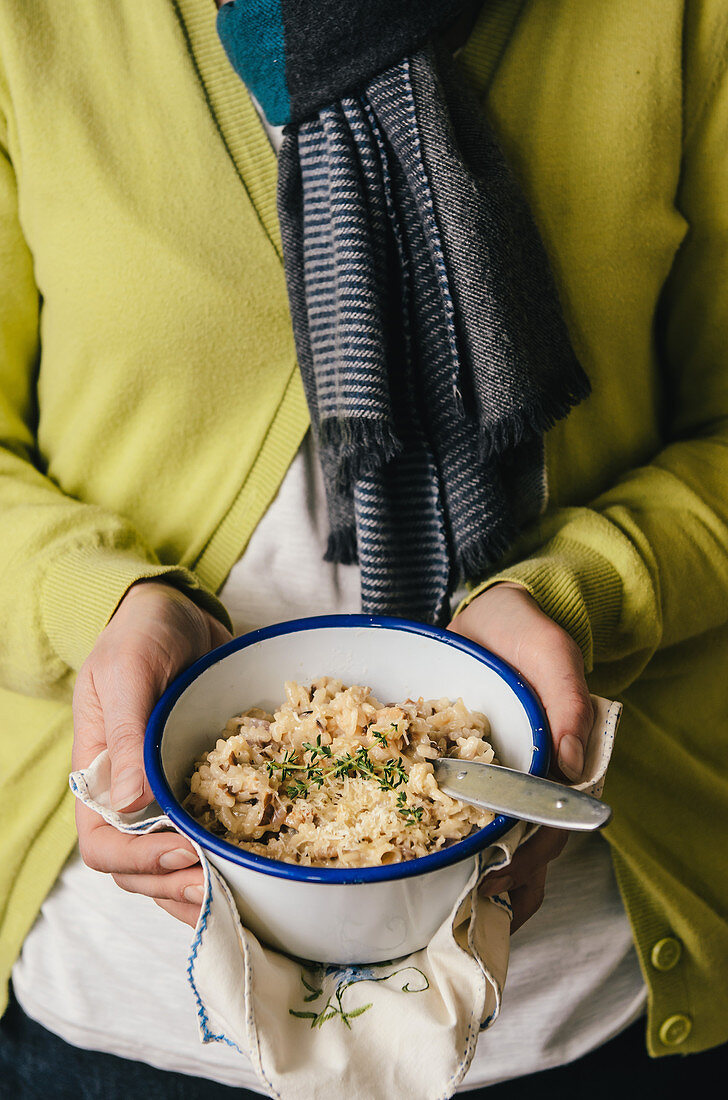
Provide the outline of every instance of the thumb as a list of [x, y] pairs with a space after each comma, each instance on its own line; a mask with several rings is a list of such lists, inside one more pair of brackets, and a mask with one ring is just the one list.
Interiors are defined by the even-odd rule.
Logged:
[[584, 676], [581, 652], [567, 635], [563, 634], [557, 639], [550, 655], [545, 657], [533, 671], [531, 681], [540, 697], [548, 719], [559, 769], [567, 779], [577, 782], [581, 779], [584, 771], [587, 742], [594, 720], [594, 709]]
[[149, 668], [135, 663], [133, 667], [115, 669], [114, 683], [102, 701], [107, 745], [111, 763], [111, 809], [131, 811], [143, 808], [151, 802], [153, 797], [145, 775], [143, 763], [143, 744], [148, 718], [165, 684], [158, 683]]
[[[111, 761], [111, 805], [113, 809], [132, 811], [142, 808], [154, 799], [146, 779], [143, 763], [143, 747], [147, 722], [154, 706], [176, 672], [186, 662], [147, 656], [146, 660], [142, 654], [126, 666], [116, 665], [102, 702], [107, 745]], [[215, 617], [205, 614], [208, 637], [187, 657], [192, 658], [231, 639], [230, 633]]]
[[210, 648], [215, 648], [231, 640], [233, 635], [230, 632], [219, 620], [209, 613], [205, 612], [208, 624], [210, 637]]
[[570, 635], [544, 613], [533, 598], [520, 585], [501, 582], [477, 597], [450, 625], [450, 629], [469, 637], [505, 659], [519, 671], [537, 692], [547, 716], [551, 732], [555, 757], [564, 776], [577, 782], [583, 774], [586, 746], [594, 718], [593, 708], [585, 678], [583, 655]]

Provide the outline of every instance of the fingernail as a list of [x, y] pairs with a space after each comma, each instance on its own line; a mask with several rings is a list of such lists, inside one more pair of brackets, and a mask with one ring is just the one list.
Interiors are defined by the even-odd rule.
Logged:
[[581, 742], [575, 735], [567, 734], [562, 738], [559, 746], [558, 759], [559, 766], [566, 777], [577, 782], [582, 776], [584, 765], [584, 750]]
[[131, 766], [121, 772], [112, 785], [111, 800], [111, 809], [118, 811], [133, 803], [142, 795], [144, 787], [144, 775], [140, 768]]
[[159, 863], [160, 867], [166, 870], [176, 870], [191, 866], [198, 861], [197, 853], [184, 849], [176, 849], [164, 853], [160, 856]]
[[503, 876], [501, 877], [494, 876], [485, 879], [480, 891], [486, 896], [493, 896], [501, 893], [508, 892], [514, 887], [514, 879], [510, 876]]
[[202, 886], [198, 885], [184, 887], [183, 895], [186, 900], [192, 904], [201, 905], [203, 900], [204, 890]]

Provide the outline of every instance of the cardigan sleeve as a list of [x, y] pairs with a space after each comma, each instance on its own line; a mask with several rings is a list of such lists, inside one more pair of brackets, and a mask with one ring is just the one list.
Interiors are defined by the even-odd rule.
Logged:
[[655, 651], [689, 639], [728, 622], [728, 238], [728, 16], [723, 5], [691, 5], [688, 11], [685, 39], [683, 165], [675, 204], [689, 226], [662, 294], [656, 330], [664, 399], [664, 448], [646, 465], [630, 471], [587, 507], [554, 508], [522, 539], [516, 560], [472, 590], [466, 602], [503, 579], [519, 582], [580, 645], [597, 691], [618, 692], [634, 681]]
[[229, 619], [221, 603], [202, 587], [192, 570], [160, 563], [139, 532], [122, 517], [67, 496], [43, 473], [43, 460], [36, 442], [36, 381], [41, 353], [39, 331], [41, 305], [33, 273], [33, 261], [19, 223], [16, 180], [8, 149], [8, 126], [0, 112], [0, 531], [0, 685], [26, 694], [62, 698], [69, 696], [73, 677], [129, 587], [142, 578], [160, 577], [183, 589], [190, 597], [230, 627]]

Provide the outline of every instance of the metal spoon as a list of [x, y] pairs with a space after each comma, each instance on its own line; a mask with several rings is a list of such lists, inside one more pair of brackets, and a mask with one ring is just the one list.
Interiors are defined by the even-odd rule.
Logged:
[[558, 783], [497, 765], [447, 758], [432, 759], [437, 784], [443, 792], [458, 800], [524, 820], [559, 828], [582, 831], [598, 830], [608, 823], [612, 815], [611, 807], [589, 795]]

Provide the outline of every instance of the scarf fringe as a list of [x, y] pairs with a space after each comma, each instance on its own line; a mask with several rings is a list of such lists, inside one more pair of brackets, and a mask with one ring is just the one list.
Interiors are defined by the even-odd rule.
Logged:
[[464, 546], [455, 546], [455, 556], [457, 567], [464, 580], [473, 583], [480, 583], [489, 571], [500, 561], [511, 547], [517, 531], [511, 524], [506, 522], [496, 530], [490, 530]]
[[485, 462], [492, 460], [536, 436], [546, 434], [576, 406], [591, 393], [591, 386], [585, 375], [582, 379], [576, 377], [561, 399], [550, 403], [537, 409], [521, 410], [512, 414], [493, 425], [486, 427], [481, 424], [478, 432], [480, 459]]
[[350, 494], [354, 484], [364, 476], [375, 472], [402, 452], [403, 446], [386, 421], [367, 418], [352, 417], [345, 419], [327, 419], [322, 421], [319, 427], [319, 441], [322, 448], [326, 448], [336, 459], [336, 487], [339, 492]]
[[356, 530], [354, 526], [331, 531], [329, 535], [326, 552], [324, 558], [325, 562], [347, 565], [355, 564], [358, 562]]

